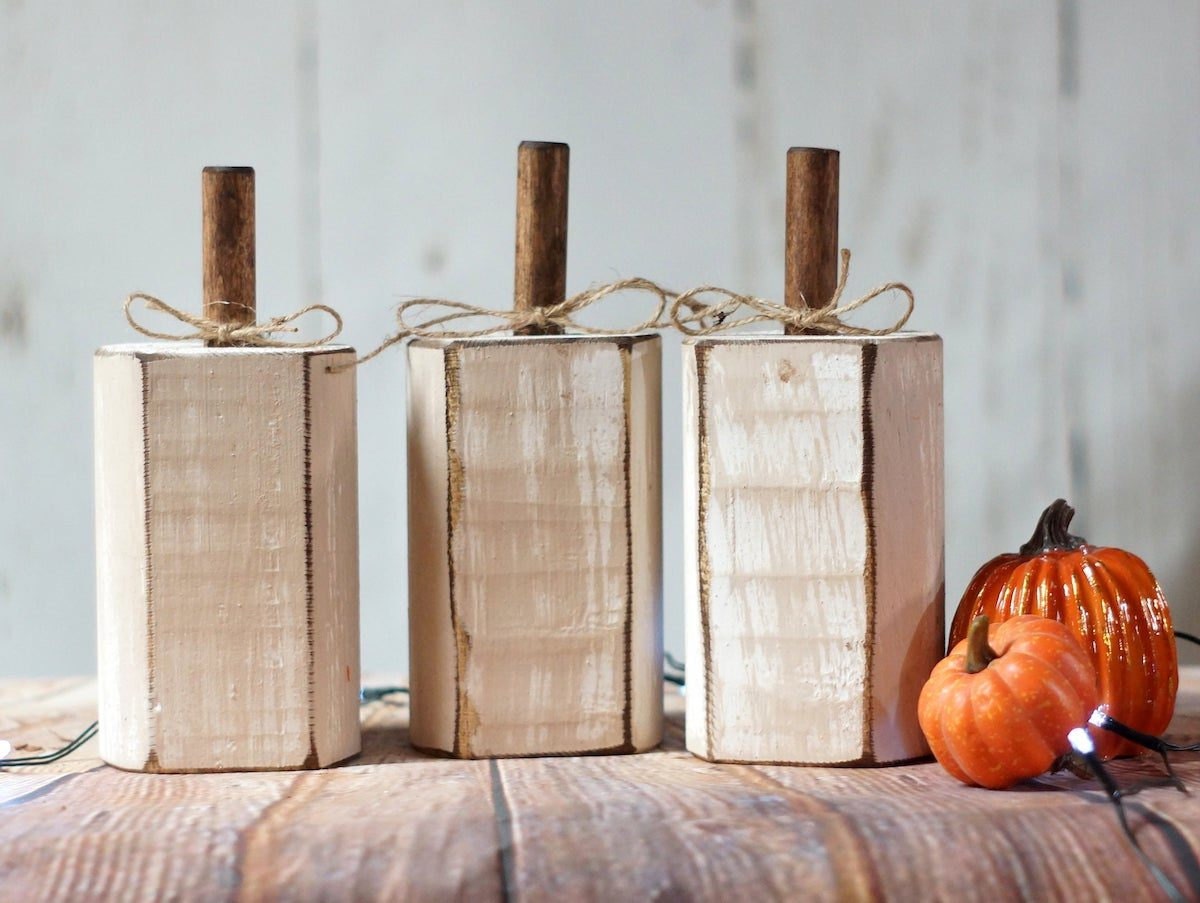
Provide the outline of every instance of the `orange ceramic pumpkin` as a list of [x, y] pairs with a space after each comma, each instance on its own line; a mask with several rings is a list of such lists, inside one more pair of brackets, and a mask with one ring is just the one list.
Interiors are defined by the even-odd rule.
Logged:
[[[1015, 554], [1002, 554], [983, 566], [973, 578], [960, 603], [950, 631], [951, 646], [965, 638], [972, 620], [983, 613], [996, 622], [1027, 613], [1053, 618], [1067, 625], [1090, 653], [1099, 679], [1100, 707], [1112, 717], [1140, 731], [1156, 735], [1163, 733], [1171, 720], [1178, 683], [1177, 655], [1168, 605], [1156, 580], [1141, 558], [1120, 549], [1094, 546], [1067, 531], [1075, 511], [1061, 498], [1043, 512], [1032, 538]], [[1139, 748], [1113, 735], [1096, 737], [1097, 751], [1104, 758], [1139, 753]]]
[[933, 670], [919, 697], [919, 722], [937, 760], [952, 775], [965, 783], [999, 790], [1048, 771], [1057, 758], [1069, 752], [1068, 732], [1084, 725], [1097, 703], [1096, 675], [1089, 656], [1069, 629], [1057, 621], [1035, 616], [1020, 616], [989, 627], [987, 616], [979, 616], [971, 625], [967, 636]]

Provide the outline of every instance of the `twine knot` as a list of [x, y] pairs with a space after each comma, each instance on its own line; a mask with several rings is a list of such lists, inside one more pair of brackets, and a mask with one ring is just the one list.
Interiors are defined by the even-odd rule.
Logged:
[[[823, 306], [794, 309], [756, 296], [738, 293], [718, 286], [705, 285], [694, 288], [676, 296], [669, 313], [670, 321], [682, 332], [691, 336], [705, 336], [760, 322], [775, 322], [800, 330], [832, 335], [884, 336], [897, 332], [906, 324], [914, 310], [915, 300], [912, 290], [902, 282], [889, 282], [878, 286], [856, 299], [841, 304], [848, 276], [851, 254], [847, 248], [841, 250], [837, 285], [833, 295]], [[892, 325], [879, 329], [870, 329], [846, 323], [842, 318], [865, 305], [874, 299], [892, 291], [900, 291], [908, 300], [903, 314]], [[718, 295], [719, 299], [710, 303], [697, 300], [704, 295]], [[743, 307], [752, 313], [742, 317], [735, 316]]]
[[[325, 304], [312, 304], [292, 313], [274, 318], [262, 323], [248, 323], [222, 322], [182, 311], [156, 297], [143, 293], [134, 293], [128, 296], [124, 304], [124, 313], [128, 323], [135, 331], [149, 338], [171, 341], [201, 340], [216, 346], [240, 347], [304, 348], [321, 346], [332, 342], [342, 332], [343, 320], [339, 313]], [[296, 341], [271, 338], [276, 333], [298, 333], [298, 327], [289, 324], [312, 312], [324, 312], [334, 320], [334, 327], [327, 335], [312, 341]], [[136, 301], [142, 301], [147, 309], [168, 315], [193, 328], [195, 332], [184, 334], [159, 332], [146, 328], [135, 319], [132, 308]], [[233, 306], [234, 302], [219, 302]]]
[[[390, 347], [411, 337], [430, 338], [478, 338], [509, 331], [518, 332], [530, 328], [541, 330], [554, 326], [589, 335], [609, 336], [664, 329], [670, 323], [665, 317], [667, 305], [676, 294], [648, 279], [633, 277], [591, 287], [552, 305], [521, 310], [492, 309], [452, 300], [422, 297], [405, 300], [396, 309], [397, 330], [372, 351], [357, 360], [355, 365], [367, 362]], [[607, 296], [618, 292], [640, 292], [655, 296], [656, 300], [651, 316], [632, 326], [613, 329], [591, 327], [575, 320], [577, 314]], [[476, 319], [491, 320], [496, 322], [477, 329], [450, 329], [447, 324]], [[422, 319], [416, 315], [422, 310], [434, 312]]]

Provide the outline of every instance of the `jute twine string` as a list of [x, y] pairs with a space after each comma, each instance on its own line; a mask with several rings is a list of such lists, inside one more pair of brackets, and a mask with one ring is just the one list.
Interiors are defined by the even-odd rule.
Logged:
[[[397, 330], [372, 351], [358, 359], [353, 366], [365, 363], [394, 345], [412, 337], [433, 338], [478, 338], [531, 327], [542, 328], [552, 325], [573, 330], [581, 334], [607, 336], [664, 329], [671, 324], [665, 318], [667, 305], [677, 294], [645, 278], [631, 277], [589, 288], [554, 305], [523, 310], [492, 309], [452, 300], [422, 297], [403, 301], [396, 309]], [[575, 315], [609, 295], [626, 291], [647, 293], [657, 297], [652, 316], [632, 326], [613, 329], [592, 327], [576, 321]], [[480, 318], [494, 320], [492, 325], [476, 329], [449, 329], [448, 324]], [[410, 318], [426, 308], [440, 313], [410, 323]], [[347, 366], [330, 368], [336, 371]]]
[[[705, 336], [761, 322], [775, 322], [822, 334], [881, 336], [894, 333], [904, 326], [914, 310], [914, 292], [901, 282], [884, 283], [852, 301], [841, 303], [849, 273], [851, 251], [842, 249], [836, 291], [822, 308], [793, 309], [772, 301], [710, 285], [699, 286], [679, 294], [639, 276], [590, 287], [554, 305], [523, 310], [492, 309], [449, 299], [422, 297], [405, 300], [396, 309], [397, 330], [373, 350], [349, 364], [329, 368], [337, 372], [361, 365], [408, 338], [475, 338], [553, 325], [587, 335], [608, 336], [663, 329], [672, 325], [688, 336]], [[123, 314], [132, 328], [146, 337], [171, 341], [202, 340], [216, 345], [285, 348], [317, 347], [333, 341], [342, 332], [343, 320], [338, 312], [325, 304], [312, 304], [290, 314], [251, 324], [224, 323], [182, 311], [154, 296], [139, 292], [127, 296]], [[575, 315], [609, 295], [625, 291], [648, 293], [657, 298], [651, 316], [631, 326], [613, 329], [594, 327], [578, 322]], [[903, 293], [908, 301], [905, 311], [892, 325], [874, 330], [848, 324], [841, 318], [891, 290]], [[297, 333], [293, 322], [314, 311], [328, 314], [335, 321], [333, 330], [319, 339], [306, 342], [272, 338], [276, 333]], [[133, 315], [133, 305], [140, 300], [149, 309], [172, 317], [196, 330], [186, 334], [157, 332], [140, 324]], [[477, 329], [448, 328], [449, 324], [480, 319], [495, 321]], [[722, 297], [709, 304], [700, 298], [711, 293]], [[436, 311], [424, 319], [411, 319], [424, 310]], [[735, 316], [744, 307], [752, 312], [746, 316]]]
[[[124, 306], [124, 314], [130, 326], [139, 333], [150, 338], [172, 341], [203, 340], [217, 345], [239, 347], [304, 348], [321, 346], [331, 342], [342, 332], [343, 320], [337, 311], [325, 304], [312, 304], [292, 313], [260, 323], [241, 324], [220, 322], [180, 310], [156, 297], [143, 293], [133, 293], [127, 297]], [[271, 338], [276, 333], [298, 333], [298, 328], [289, 324], [312, 312], [324, 312], [334, 320], [334, 328], [326, 335], [313, 341], [299, 341]], [[195, 332], [184, 334], [159, 332], [147, 328], [135, 320], [132, 308], [137, 301], [143, 302], [146, 309], [168, 315], [193, 328]], [[233, 306], [234, 302], [219, 302]]]
[[[848, 276], [851, 252], [842, 248], [837, 285], [833, 295], [823, 307], [794, 309], [768, 300], [709, 285], [699, 286], [676, 296], [669, 313], [670, 321], [682, 332], [691, 336], [705, 336], [761, 322], [775, 322], [813, 332], [838, 335], [883, 336], [899, 331], [907, 322], [914, 310], [914, 294], [908, 286], [900, 282], [889, 282], [878, 286], [856, 299], [841, 304]], [[846, 323], [842, 318], [862, 307], [874, 299], [892, 291], [899, 291], [908, 298], [905, 311], [892, 325], [879, 329], [870, 329]], [[721, 296], [720, 300], [705, 304], [698, 298], [708, 294]], [[739, 317], [735, 316], [741, 308], [748, 308], [752, 313]]]

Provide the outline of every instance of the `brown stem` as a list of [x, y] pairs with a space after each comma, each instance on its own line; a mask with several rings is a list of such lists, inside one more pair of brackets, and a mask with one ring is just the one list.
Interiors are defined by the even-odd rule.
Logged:
[[[256, 317], [255, 282], [255, 172], [251, 167], [206, 167], [202, 174], [203, 270], [204, 317], [221, 324], [244, 325], [255, 323]], [[215, 339], [207, 342], [209, 346], [225, 344]]]
[[[830, 149], [793, 147], [787, 153], [785, 290], [784, 302], [790, 309], [821, 308], [831, 299], [837, 283], [838, 265], [839, 151]], [[789, 325], [785, 330], [787, 334], [803, 334], [805, 330]]]
[[[515, 309], [524, 311], [558, 305], [566, 296], [569, 146], [561, 143], [523, 141], [518, 148], [517, 209], [514, 303]], [[550, 324], [542, 327], [527, 327], [517, 332], [527, 335], [550, 335], [563, 333], [562, 326]]]
[[1086, 540], [1070, 533], [1068, 529], [1075, 512], [1066, 500], [1059, 498], [1043, 511], [1031, 539], [1019, 549], [1021, 555], [1034, 555], [1048, 551], [1076, 549], [1086, 544]]
[[966, 673], [974, 674], [986, 669], [990, 663], [1000, 656], [990, 646], [988, 639], [989, 618], [985, 615], [981, 615], [972, 620], [968, 631], [967, 642]]

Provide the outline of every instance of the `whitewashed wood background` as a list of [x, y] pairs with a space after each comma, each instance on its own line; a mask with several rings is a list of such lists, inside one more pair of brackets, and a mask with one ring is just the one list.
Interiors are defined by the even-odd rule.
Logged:
[[[1192, 571], [1200, 552], [1200, 354], [1200, 3], [1018, 0], [928, 3], [615, 0], [602, 4], [547, 2], [47, 2], [3, 0], [0, 17], [0, 676], [91, 672], [94, 667], [91, 406], [91, 352], [98, 345], [132, 338], [119, 313], [126, 292], [143, 288], [188, 308], [200, 306], [199, 173], [204, 164], [254, 164], [258, 169], [260, 310], [275, 315], [320, 297], [346, 313], [349, 341], [364, 349], [390, 329], [390, 307], [405, 294], [428, 293], [505, 306], [511, 299], [516, 144], [523, 138], [569, 140], [573, 151], [569, 290], [619, 275], [646, 275], [678, 287], [708, 280], [778, 297], [782, 290], [783, 152], [792, 143], [842, 148], [842, 242], [856, 252], [852, 288], [902, 277], [919, 295], [913, 326], [945, 335], [949, 605], [980, 562], [1025, 540], [1041, 507], [1061, 493], [1077, 504], [1086, 536], [1139, 551], [1158, 572], [1182, 626], [1200, 630], [1200, 589]], [[396, 351], [360, 372], [363, 659], [366, 670], [406, 668], [403, 359]], [[664, 383], [666, 647], [682, 650], [679, 351], [668, 339]], [[632, 307], [609, 314], [610, 323], [633, 318]]]

